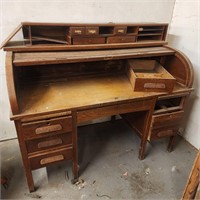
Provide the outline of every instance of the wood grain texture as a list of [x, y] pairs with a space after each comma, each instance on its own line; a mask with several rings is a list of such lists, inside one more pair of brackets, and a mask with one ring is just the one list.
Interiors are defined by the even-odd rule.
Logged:
[[[99, 44], [79, 45], [63, 45], [57, 44], [55, 45], [51, 44], [44, 46], [46, 45], [39, 45], [41, 44], [29, 46], [25, 45], [24, 47], [24, 42], [26, 45], [26, 42], [22, 41], [10, 41], [4, 48], [5, 51], [22, 52], [41, 52], [46, 51], [44, 52], [50, 51], [48, 52], [57, 51], [64, 51], [81, 50], [85, 50], [112, 49], [117, 49], [122, 48], [120, 49], [131, 48], [146, 47], [146, 46], [150, 47], [154, 47], [159, 46], [166, 45], [169, 43], [165, 41], [148, 41], [136, 43], [137, 42], [132, 43], [106, 44]], [[68, 44], [71, 44], [70, 40], [69, 39]]]
[[183, 192], [182, 197], [181, 199], [184, 200], [193, 200], [191, 199], [199, 200], [197, 199], [199, 198], [195, 199], [195, 196], [199, 197], [196, 194], [198, 187], [198, 186], [200, 182], [200, 149], [199, 151], [194, 162], [193, 166], [188, 179], [186, 185], [186, 186]]
[[[59, 111], [67, 109], [85, 109], [96, 106], [102, 106], [108, 104], [112, 104], [125, 101], [139, 100], [143, 99], [147, 99], [153, 96], [157, 96], [157, 93], [134, 92], [126, 75], [106, 75], [101, 77], [94, 77], [86, 79], [82, 78], [77, 80], [68, 80], [60, 82], [54, 82], [47, 84], [35, 84], [28, 87], [21, 88], [19, 100], [21, 109], [21, 114], [30, 114], [46, 112], [50, 111], [55, 110]], [[30, 95], [30, 90], [32, 91], [32, 95]]]
[[142, 48], [128, 49], [106, 50], [87, 51], [55, 52], [42, 52], [20, 53], [15, 53], [13, 62], [15, 66], [24, 66], [37, 65], [54, 64], [63, 63], [84, 62], [90, 61], [105, 60], [125, 59], [129, 58], [146, 57], [151, 56], [172, 55], [176, 52], [165, 47], [150, 47], [148, 48]]
[[15, 77], [13, 66], [14, 68], [13, 64], [12, 59], [13, 61], [13, 53], [11, 52], [7, 52], [6, 57], [6, 73], [7, 87], [10, 103], [10, 104], [12, 111], [13, 114], [18, 114], [19, 112], [19, 108], [18, 104], [17, 93], [15, 81], [16, 75]]

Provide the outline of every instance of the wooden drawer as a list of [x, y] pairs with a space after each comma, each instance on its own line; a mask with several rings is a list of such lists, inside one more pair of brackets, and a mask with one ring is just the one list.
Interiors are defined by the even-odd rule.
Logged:
[[122, 27], [124, 26], [120, 27], [114, 27], [114, 34], [117, 35], [125, 35], [127, 32], [127, 27]]
[[168, 113], [157, 115], [153, 115], [152, 118], [151, 127], [152, 129], [164, 127], [175, 125], [179, 125], [182, 119], [184, 111], [182, 109], [181, 111], [171, 112], [173, 113]]
[[37, 121], [26, 123], [22, 123], [22, 127], [21, 127], [24, 139], [26, 140], [28, 139], [32, 139], [37, 138], [44, 137], [57, 134], [64, 133], [72, 131], [72, 117], [70, 116], [68, 117], [64, 117], [56, 118], [45, 120]]
[[178, 126], [166, 126], [168, 127], [164, 127], [151, 130], [151, 132], [149, 136], [148, 140], [164, 138], [165, 137], [169, 137], [177, 134], [177, 132], [179, 128]]
[[73, 38], [73, 44], [76, 45], [93, 44], [104, 44], [105, 42], [105, 38], [103, 37], [75, 37], [77, 38]]
[[175, 78], [162, 66], [155, 60], [148, 60], [142, 59], [144, 60], [138, 59], [131, 59], [127, 61], [128, 71], [127, 69], [127, 74], [132, 86], [134, 91], [151, 92], [166, 92], [171, 93], [173, 90], [174, 86], [176, 82]]
[[72, 133], [70, 132], [68, 133], [60, 134], [53, 136], [42, 138], [32, 140], [28, 140], [26, 141], [26, 145], [28, 153], [32, 153], [48, 149], [60, 147], [66, 145], [72, 145]]
[[85, 27], [70, 27], [69, 32], [69, 33], [71, 36], [84, 35], [85, 33]]
[[88, 35], [92, 36], [93, 35], [99, 35], [99, 27], [86, 27], [85, 34]]
[[136, 37], [134, 36], [117, 36], [113, 37], [108, 37], [107, 39], [107, 43], [131, 43], [136, 41]]
[[58, 150], [57, 150], [46, 153], [41, 154], [39, 155], [29, 156], [29, 160], [32, 171], [33, 170], [44, 167], [49, 166], [49, 165], [64, 161], [65, 160], [71, 160], [72, 158], [72, 148], [63, 148]]
[[154, 104], [154, 99], [148, 99], [150, 100], [137, 101], [133, 102], [125, 103], [118, 104], [105, 106], [94, 108], [89, 109], [80, 111], [77, 112], [77, 123], [80, 123], [103, 117], [107, 116], [123, 114], [132, 112], [143, 111], [147, 111], [152, 109]]

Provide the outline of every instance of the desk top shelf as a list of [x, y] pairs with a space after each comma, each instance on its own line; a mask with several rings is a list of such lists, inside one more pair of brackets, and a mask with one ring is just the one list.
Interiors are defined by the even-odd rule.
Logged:
[[[112, 23], [96, 24], [64, 23], [42, 23], [26, 22], [22, 22], [8, 37], [1, 46], [4, 50], [9, 51], [48, 51], [67, 50], [104, 49], [121, 48], [125, 48], [147, 46], [160, 46], [168, 43], [165, 41], [168, 27], [168, 24], [164, 23]], [[12, 41], [15, 35], [19, 34], [21, 32], [21, 38], [17, 38], [17, 40]]]

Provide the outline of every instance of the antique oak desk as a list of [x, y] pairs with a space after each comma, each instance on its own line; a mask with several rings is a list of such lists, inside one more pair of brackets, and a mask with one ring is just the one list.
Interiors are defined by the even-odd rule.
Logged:
[[[171, 151], [184, 113], [184, 106], [186, 98], [192, 90], [193, 72], [190, 61], [180, 52], [166, 45], [165, 41], [168, 24], [140, 24], [78, 24], [32, 23], [24, 22], [8, 37], [2, 45], [7, 52], [6, 59], [6, 71], [8, 91], [12, 113], [11, 118], [15, 123], [25, 171], [30, 192], [35, 190], [32, 174], [33, 170], [63, 161], [72, 160], [74, 179], [78, 177], [77, 126], [83, 122], [102, 117], [119, 115], [131, 125], [141, 138], [139, 153], [139, 158], [143, 159], [145, 155], [145, 147], [148, 141], [165, 137], [169, 137], [168, 151]], [[145, 73], [149, 63], [155, 63], [162, 67], [171, 78], [165, 79], [151, 72]], [[134, 63], [144, 64], [144, 73], [133, 74]], [[23, 33], [23, 41], [10, 41], [21, 29]], [[148, 77], [153, 77], [150, 83]], [[136, 89], [136, 80], [139, 85]], [[146, 82], [142, 85], [141, 80]]]

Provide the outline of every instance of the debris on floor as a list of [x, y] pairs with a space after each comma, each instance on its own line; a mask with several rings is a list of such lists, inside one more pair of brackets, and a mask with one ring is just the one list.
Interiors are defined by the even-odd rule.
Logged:
[[173, 172], [177, 171], [176, 170], [176, 166], [173, 166], [171, 170]]
[[122, 178], [126, 179], [124, 180], [128, 179], [128, 172], [126, 172], [122, 174], [121, 177]]
[[98, 194], [95, 196], [100, 197], [106, 197], [110, 199], [111, 199], [111, 197], [107, 195], [103, 194], [105, 195], [100, 195]]
[[42, 198], [42, 196], [37, 194], [38, 193], [24, 193], [25, 196], [32, 198], [38, 199]]
[[3, 185], [4, 189], [7, 189], [8, 187], [8, 179], [5, 177], [1, 177], [1, 185]]
[[145, 174], [148, 174], [146, 175], [150, 174], [150, 170], [151, 172], [150, 168], [146, 168], [145, 170]]
[[76, 183], [74, 184], [79, 188], [77, 189], [81, 189], [85, 187], [86, 186], [86, 182], [82, 179], [78, 179]]

